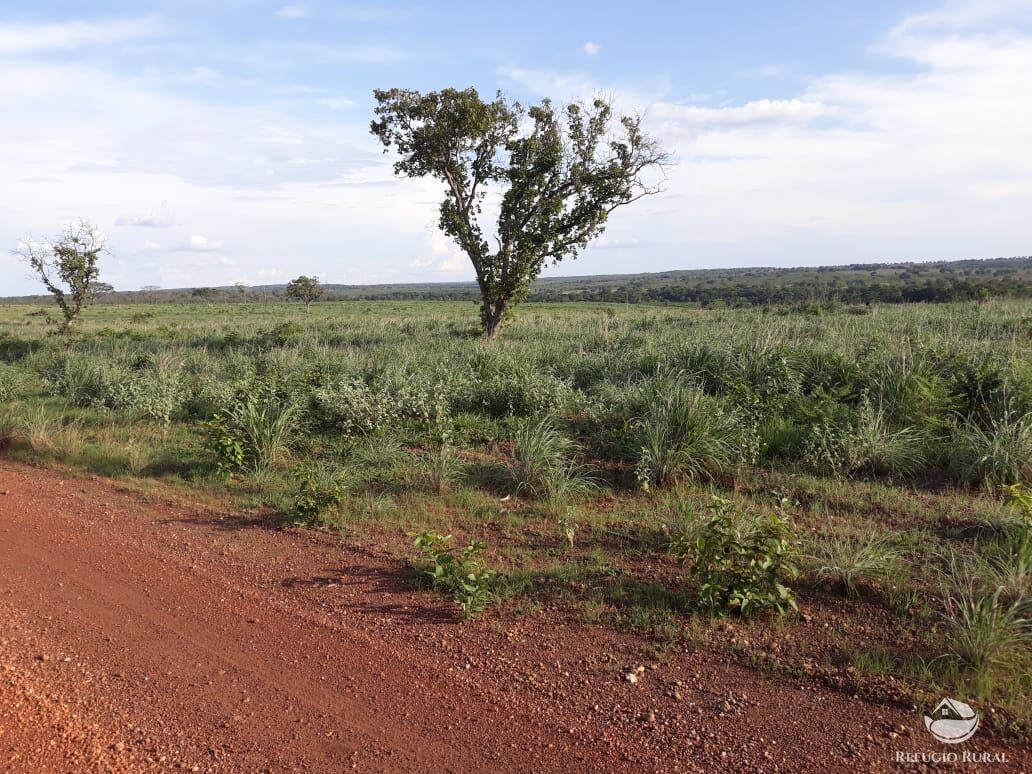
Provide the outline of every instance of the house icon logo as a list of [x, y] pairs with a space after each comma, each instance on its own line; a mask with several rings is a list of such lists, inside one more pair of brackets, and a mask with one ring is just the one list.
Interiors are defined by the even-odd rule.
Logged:
[[945, 698], [929, 713], [924, 714], [924, 723], [927, 729], [938, 741], [949, 744], [955, 744], [964, 742], [971, 738], [977, 730], [980, 722], [980, 715], [968, 705], [962, 702], [949, 698]]

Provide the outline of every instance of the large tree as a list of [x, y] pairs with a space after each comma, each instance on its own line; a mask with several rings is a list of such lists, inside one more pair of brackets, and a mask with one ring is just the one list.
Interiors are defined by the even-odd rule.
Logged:
[[105, 236], [85, 219], [68, 226], [55, 238], [38, 242], [31, 238], [25, 238], [18, 243], [17, 253], [26, 260], [55, 300], [64, 318], [60, 327], [60, 332], [66, 332], [88, 304], [92, 302], [97, 293], [112, 290], [111, 286], [99, 281], [99, 258], [105, 251]]
[[[498, 93], [494, 101], [485, 103], [474, 88], [425, 93], [400, 89], [374, 91], [378, 104], [371, 130], [389, 151], [393, 147], [402, 158], [394, 164], [396, 174], [413, 177], [431, 176], [445, 183], [446, 195], [440, 206], [440, 228], [457, 242], [473, 264], [481, 296], [481, 315], [485, 336], [495, 339], [509, 309], [524, 298], [545, 265], [576, 257], [589, 241], [603, 232], [611, 211], [660, 189], [647, 176], [668, 159], [656, 141], [643, 133], [639, 116], [615, 116], [611, 101], [597, 98], [588, 104], [576, 102], [557, 110], [548, 99], [528, 109]], [[480, 222], [486, 201], [498, 215], [491, 245]]]
[[287, 284], [285, 290], [285, 294], [287, 298], [300, 301], [304, 303], [306, 307], [306, 312], [310, 312], [310, 307], [313, 302], [324, 295], [324, 289], [317, 277], [301, 275]]

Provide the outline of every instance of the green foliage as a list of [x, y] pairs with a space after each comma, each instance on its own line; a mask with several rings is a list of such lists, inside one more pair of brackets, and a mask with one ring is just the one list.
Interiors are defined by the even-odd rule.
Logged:
[[466, 620], [470, 620], [480, 614], [496, 598], [493, 588], [498, 574], [486, 565], [483, 556], [487, 544], [476, 540], [461, 548], [450, 546], [452, 535], [442, 535], [434, 531], [427, 531], [417, 536], [414, 542], [420, 553], [419, 568], [432, 587], [449, 597], [460, 607]]
[[61, 310], [64, 319], [60, 328], [61, 332], [66, 332], [85, 307], [92, 302], [94, 295], [107, 283], [100, 283], [98, 261], [104, 250], [104, 235], [95, 227], [84, 219], [70, 225], [55, 239], [37, 243], [29, 237], [20, 241], [17, 251], [36, 273]]
[[293, 514], [301, 520], [311, 521], [341, 506], [347, 498], [347, 488], [343, 473], [338, 469], [324, 465], [315, 465], [304, 469], [299, 475], [298, 486], [293, 498]]
[[1032, 641], [1032, 620], [1028, 618], [1029, 604], [1028, 598], [1019, 598], [1008, 603], [1003, 600], [1003, 587], [991, 591], [978, 588], [964, 578], [954, 583], [944, 596], [944, 638], [945, 654], [958, 662], [973, 675], [980, 691], [985, 691], [993, 670], [1009, 665]]
[[744, 615], [771, 610], [781, 614], [797, 607], [794, 593], [780, 581], [796, 577], [795, 553], [792, 543], [792, 532], [787, 521], [774, 513], [761, 516], [749, 514], [737, 508], [725, 499], [714, 497], [709, 508], [711, 516], [673, 539], [670, 550], [689, 567], [690, 576], [698, 585], [699, 606], [711, 614], [734, 613]]
[[655, 396], [655, 402], [646, 416], [636, 422], [638, 455], [636, 473], [643, 487], [670, 485], [680, 478], [692, 480], [711, 479], [729, 471], [747, 458], [746, 439], [741, 419], [734, 411], [727, 410], [721, 402], [677, 381]]
[[299, 417], [296, 407], [267, 397], [250, 396], [237, 401], [215, 416], [206, 426], [208, 448], [214, 455], [219, 473], [226, 476], [239, 470], [259, 477], [284, 457], [291, 438], [297, 427]]
[[580, 445], [566, 436], [557, 426], [553, 419], [546, 417], [537, 421], [524, 422], [516, 431], [513, 454], [506, 467], [508, 478], [513, 483], [516, 493], [524, 493], [533, 497], [542, 497], [554, 503], [562, 502], [570, 497], [590, 491], [597, 487], [590, 468], [577, 462], [577, 457], [582, 451]]
[[957, 428], [951, 440], [949, 459], [950, 468], [957, 479], [965, 483], [992, 488], [1032, 481], [1032, 415], [1017, 417], [1005, 414], [985, 427], [975, 422], [969, 421]]
[[[657, 190], [645, 184], [643, 173], [667, 160], [655, 141], [643, 134], [639, 118], [625, 116], [614, 121], [611, 103], [596, 97], [589, 106], [574, 101], [559, 113], [548, 100], [526, 110], [518, 103], [508, 103], [499, 92], [494, 102], [484, 102], [474, 88], [425, 93], [400, 89], [374, 91], [378, 104], [371, 130], [388, 151], [393, 146], [402, 157], [395, 165], [396, 174], [414, 177], [431, 176], [446, 184], [447, 195], [440, 208], [440, 227], [471, 258], [481, 295], [481, 319], [486, 337], [495, 338], [510, 308], [523, 299], [546, 263], [575, 257], [591, 239], [602, 233], [611, 210]], [[502, 193], [495, 233], [498, 250], [492, 253], [480, 221], [483, 204], [491, 188]]]
[[287, 284], [285, 288], [285, 296], [289, 299], [299, 301], [305, 304], [306, 310], [310, 310], [311, 303], [324, 295], [325, 291], [317, 277], [301, 275]]

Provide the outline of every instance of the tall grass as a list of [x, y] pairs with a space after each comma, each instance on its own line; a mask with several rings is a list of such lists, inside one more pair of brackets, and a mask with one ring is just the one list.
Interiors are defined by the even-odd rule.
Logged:
[[638, 420], [636, 443], [638, 449], [637, 476], [644, 485], [667, 486], [682, 478], [693, 480], [714, 478], [729, 471], [743, 460], [743, 429], [740, 418], [700, 390], [674, 381], [664, 396], [657, 396], [658, 401], [645, 416]]

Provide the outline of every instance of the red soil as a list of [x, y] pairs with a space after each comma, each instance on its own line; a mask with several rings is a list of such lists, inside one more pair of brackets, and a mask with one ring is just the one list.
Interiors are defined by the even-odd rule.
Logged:
[[[895, 750], [942, 752], [915, 714], [897, 707], [869, 703], [824, 687], [764, 675], [694, 648], [668, 655], [660, 664], [643, 661], [643, 641], [606, 630], [568, 623], [552, 610], [517, 620], [490, 614], [470, 625], [458, 623], [451, 606], [432, 595], [411, 590], [405, 566], [372, 549], [344, 548], [319, 533], [273, 530], [235, 515], [144, 502], [107, 481], [74, 479], [8, 462], [0, 464], [0, 770], [17, 772], [194, 770], [201, 771], [737, 771], [882, 770], [892, 768]], [[1007, 745], [986, 736], [962, 747], [979, 751], [1005, 751], [1010, 762], [995, 771], [1032, 768], [1028, 746]], [[640, 665], [646, 667], [636, 683], [623, 678]]]

